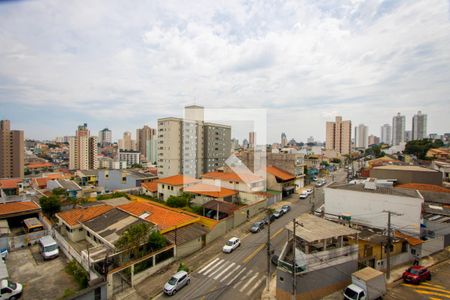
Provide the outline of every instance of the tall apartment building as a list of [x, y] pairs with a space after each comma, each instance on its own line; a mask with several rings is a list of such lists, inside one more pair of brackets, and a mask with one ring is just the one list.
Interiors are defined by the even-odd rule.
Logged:
[[231, 127], [226, 125], [203, 122], [203, 107], [197, 106], [189, 106], [185, 108], [185, 118], [163, 118], [158, 120], [158, 159], [157, 161], [159, 177], [165, 177], [180, 174], [188, 175], [194, 177], [198, 177], [202, 174], [215, 170], [223, 166], [225, 161], [229, 157], [231, 150]]
[[413, 116], [412, 123], [412, 139], [415, 140], [419, 140], [423, 139], [427, 137], [427, 115], [422, 113], [421, 111], [417, 111], [419, 112]]
[[85, 122], [84, 124], [77, 127], [76, 135], [69, 138], [69, 169], [75, 170], [79, 170], [98, 169], [97, 151], [98, 153], [97, 138], [98, 137], [92, 136], [92, 138]]
[[140, 164], [140, 153], [139, 151], [127, 150], [119, 150], [118, 157], [119, 161], [121, 162], [126, 161], [128, 167], [132, 167], [135, 164]]
[[383, 124], [385, 125], [381, 126], [381, 143], [390, 145], [392, 143], [391, 130], [391, 125], [387, 124]]
[[342, 155], [351, 153], [351, 130], [352, 126], [350, 120], [343, 121], [341, 116], [337, 116], [334, 122], [326, 122], [326, 150], [334, 150]]
[[20, 178], [24, 176], [24, 132], [21, 130], [10, 130], [10, 120], [1, 120], [0, 123], [0, 178]]
[[367, 126], [363, 124], [359, 124], [356, 128], [355, 126], [355, 147], [357, 148], [366, 149], [368, 145], [368, 126]]
[[147, 161], [149, 161], [154, 162], [156, 158], [156, 153], [153, 152], [156, 150], [156, 140], [155, 142], [156, 136], [156, 130], [146, 125], [144, 127], [136, 130], [136, 145], [137, 151], [145, 157]]
[[374, 135], [369, 135], [368, 139], [368, 143], [369, 147], [371, 145], [376, 145], [380, 143], [380, 138]]
[[99, 131], [98, 138], [98, 142], [102, 147], [107, 146], [112, 144], [112, 131], [107, 128], [102, 129], [104, 130]]
[[281, 136], [281, 146], [282, 148], [286, 147], [288, 143], [286, 134], [284, 133], [282, 133]]
[[392, 145], [398, 145], [403, 142], [405, 142], [405, 116], [404, 116], [399, 113], [397, 115], [393, 117], [392, 134]]
[[131, 132], [127, 131], [123, 133], [123, 138], [118, 140], [118, 146], [119, 150], [136, 150], [136, 141], [132, 139], [132, 135]]
[[250, 131], [252, 132], [249, 132], [249, 143], [248, 147], [251, 149], [255, 149], [256, 147], [256, 133], [254, 131]]
[[404, 137], [404, 142], [408, 142], [412, 140], [413, 140], [412, 135], [412, 131], [410, 130], [405, 130]]

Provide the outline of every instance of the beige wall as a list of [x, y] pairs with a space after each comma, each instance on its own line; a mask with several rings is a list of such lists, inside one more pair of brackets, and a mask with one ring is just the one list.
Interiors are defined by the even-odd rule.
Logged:
[[335, 122], [326, 122], [326, 150], [334, 150], [342, 154], [351, 154], [351, 121], [347, 120], [342, 122], [342, 117], [337, 116]]
[[160, 198], [160, 194], [164, 194], [163, 195], [162, 199], [165, 201], [171, 196], [179, 196], [181, 195], [183, 186], [182, 185], [178, 186], [174, 186], [166, 184], [160, 183], [158, 183], [158, 198]]
[[17, 130], [10, 130], [10, 122], [7, 120], [2, 120], [0, 123], [0, 178], [22, 178], [24, 175], [24, 135], [23, 131]]
[[161, 178], [176, 175], [181, 173], [181, 160], [181, 119], [173, 118], [158, 119], [157, 139], [158, 137], [157, 150], [158, 155], [157, 158], [158, 173]]

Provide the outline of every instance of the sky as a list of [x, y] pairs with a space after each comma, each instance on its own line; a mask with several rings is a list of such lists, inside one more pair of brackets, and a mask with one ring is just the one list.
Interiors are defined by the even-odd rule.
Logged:
[[[311, 136], [323, 141], [325, 134], [325, 122], [334, 120], [336, 114], [352, 121], [354, 126], [363, 123], [369, 126], [369, 134], [380, 135], [380, 125], [392, 122], [392, 118], [398, 111], [406, 116], [406, 126], [410, 129], [412, 116], [419, 110], [428, 115], [428, 132], [450, 132], [450, 14], [449, 1], [371, 1], [345, 0], [303, 1], [299, 0], [245, 1], [224, 0], [168, 1], [41, 1], [0, 1], [0, 119], [11, 119], [13, 129], [24, 129], [26, 138], [49, 139], [59, 136], [74, 135], [78, 124], [87, 123], [93, 135], [106, 126], [112, 130], [114, 139], [119, 139], [123, 131], [132, 131], [144, 125], [156, 126], [158, 117], [182, 116], [184, 105], [196, 104], [215, 109], [265, 109], [267, 113], [267, 141], [278, 142], [282, 132], [300, 142]], [[238, 129], [232, 135], [242, 140], [250, 130]]]

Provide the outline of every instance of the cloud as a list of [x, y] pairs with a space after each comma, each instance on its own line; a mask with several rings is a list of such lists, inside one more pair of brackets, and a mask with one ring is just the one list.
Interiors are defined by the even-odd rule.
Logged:
[[79, 0], [62, 5], [56, 0], [7, 2], [0, 4], [0, 106], [8, 106], [8, 117], [24, 124], [26, 130], [31, 130], [21, 116], [21, 108], [26, 107], [35, 112], [54, 111], [53, 119], [47, 121], [58, 125], [55, 130], [45, 134], [71, 134], [73, 123], [69, 123], [62, 112], [72, 115], [71, 120], [87, 120], [95, 126], [103, 126], [109, 120], [117, 120], [117, 131], [133, 130], [159, 117], [181, 115], [183, 105], [195, 102], [210, 107], [245, 107], [268, 108], [270, 121], [269, 140], [279, 140], [279, 132], [286, 131], [289, 136], [301, 140], [313, 135], [320, 139], [324, 138], [324, 121], [332, 119], [337, 113], [358, 123], [367, 123], [371, 133], [379, 134], [379, 125], [391, 122], [391, 116], [400, 110], [410, 117], [417, 109], [429, 113], [429, 131], [448, 132], [449, 99], [450, 85], [450, 38], [449, 3], [444, 1], [271, 1], [209, 1], [181, 2], [134, 1], [130, 3], [118, 1], [98, 1], [89, 6]]

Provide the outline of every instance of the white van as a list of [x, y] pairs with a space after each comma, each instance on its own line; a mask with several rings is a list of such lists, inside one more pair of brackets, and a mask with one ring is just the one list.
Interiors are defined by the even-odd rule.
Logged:
[[59, 256], [59, 251], [58, 246], [55, 240], [50, 236], [45, 236], [41, 238], [40, 237], [39, 242], [40, 252], [44, 260], [55, 258]]

